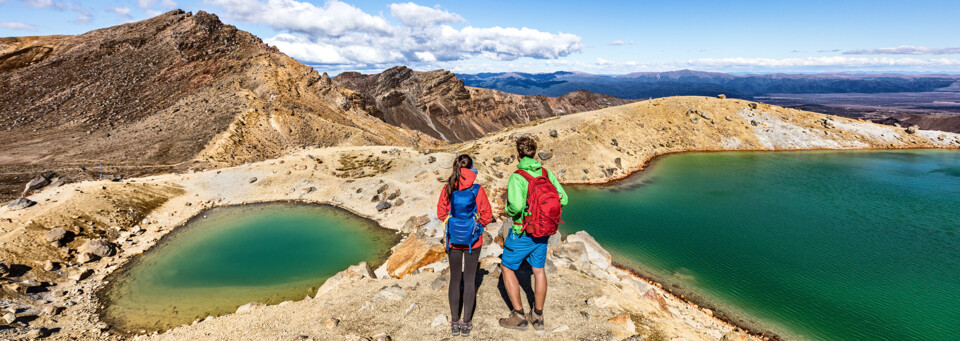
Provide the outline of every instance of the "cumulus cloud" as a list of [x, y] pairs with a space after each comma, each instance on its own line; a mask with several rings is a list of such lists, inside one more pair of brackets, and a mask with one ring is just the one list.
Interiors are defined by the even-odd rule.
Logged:
[[899, 46], [901, 47], [887, 48], [863, 49], [844, 51], [843, 54], [852, 55], [878, 55], [883, 54], [906, 55], [937, 55], [960, 54], [960, 47], [946, 48], [935, 48], [906, 46]]
[[438, 9], [422, 6], [409, 2], [401, 4], [394, 3], [389, 5], [392, 16], [396, 18], [402, 23], [407, 26], [418, 27], [426, 27], [444, 23], [456, 23], [465, 21], [460, 15]]
[[58, 0], [21, 0], [21, 2], [30, 7], [46, 9], [48, 8], [60, 11], [70, 11], [78, 13], [78, 17], [72, 22], [79, 24], [83, 24], [88, 23], [92, 20], [92, 16], [91, 12], [82, 6], [74, 4], [73, 2], [62, 1]]
[[224, 8], [227, 15], [246, 22], [260, 23], [268, 25], [275, 29], [305, 34], [316, 37], [329, 36], [335, 37], [354, 32], [378, 34], [388, 34], [393, 27], [382, 17], [370, 15], [357, 8], [343, 2], [333, 0], [327, 1], [323, 6], [318, 7], [308, 2], [301, 2], [293, 0], [269, 0], [265, 2], [257, 0], [211, 0], [206, 3]]
[[0, 22], [0, 28], [13, 30], [36, 31], [37, 29], [36, 27], [31, 25], [20, 22]]
[[401, 25], [394, 25], [381, 15], [374, 16], [341, 1], [329, 0], [319, 7], [309, 3], [292, 0], [207, 0], [208, 4], [222, 7], [225, 15], [242, 21], [265, 24], [284, 33], [264, 40], [294, 58], [311, 63], [343, 65], [378, 65], [406, 63], [454, 61], [477, 57], [495, 60], [513, 60], [524, 57], [550, 59], [566, 56], [582, 49], [581, 37], [571, 34], [545, 32], [525, 27], [478, 27], [468, 26], [458, 29], [448, 24], [463, 22], [463, 18], [455, 13], [410, 3], [397, 3], [389, 5], [390, 13]]
[[128, 7], [109, 7], [104, 9], [106, 11], [114, 13], [120, 16], [125, 18], [129, 18], [130, 17], [131, 9]]

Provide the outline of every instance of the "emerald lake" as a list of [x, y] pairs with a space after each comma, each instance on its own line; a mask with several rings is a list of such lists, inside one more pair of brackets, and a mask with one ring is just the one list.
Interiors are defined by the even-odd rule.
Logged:
[[109, 278], [110, 282], [99, 294], [104, 304], [100, 314], [114, 328], [130, 332], [163, 330], [207, 317], [234, 312], [238, 306], [254, 301], [270, 304], [312, 296], [325, 279], [353, 264], [365, 261], [375, 266], [383, 261], [390, 248], [400, 237], [391, 231], [382, 229], [374, 222], [330, 206], [284, 203], [269, 203], [215, 208], [204, 212], [166, 236], [156, 245]]
[[571, 186], [568, 190], [571, 204], [564, 210], [564, 232], [586, 230], [615, 255], [616, 261], [663, 282], [670, 289], [719, 310], [735, 322], [773, 332], [790, 339], [845, 340], [960, 340], [960, 183], [960, 151], [920, 150], [916, 151], [840, 151], [687, 153], [659, 157], [648, 170], [617, 183], [603, 186]]

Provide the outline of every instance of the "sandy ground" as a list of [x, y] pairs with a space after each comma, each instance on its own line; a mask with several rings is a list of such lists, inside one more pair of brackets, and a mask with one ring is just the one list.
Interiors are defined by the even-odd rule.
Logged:
[[[515, 168], [513, 137], [523, 133], [538, 139], [548, 168], [558, 173], [563, 183], [601, 183], [621, 178], [642, 169], [653, 156], [691, 150], [772, 150], [886, 148], [958, 148], [960, 135], [928, 131], [908, 134], [904, 129], [760, 104], [753, 110], [747, 101], [694, 97], [676, 97], [648, 101], [540, 121], [494, 133], [475, 141], [429, 151], [395, 147], [343, 147], [299, 150], [277, 159], [227, 168], [131, 179], [120, 182], [83, 182], [44, 190], [29, 197], [38, 205], [15, 211], [0, 207], [0, 259], [14, 266], [14, 277], [3, 280], [2, 305], [17, 311], [14, 327], [0, 331], [0, 337], [14, 338], [39, 327], [53, 329], [52, 339], [106, 339], [119, 337], [97, 318], [95, 291], [104, 284], [103, 278], [191, 217], [210, 207], [264, 201], [287, 200], [332, 204], [377, 221], [385, 228], [399, 230], [409, 218], [434, 213], [436, 199], [456, 152], [473, 154], [480, 172], [478, 180], [489, 192], [497, 216], [501, 209], [506, 178]], [[320, 297], [216, 318], [160, 334], [160, 338], [193, 339], [288, 339], [304, 336], [328, 340], [336, 336], [370, 337], [383, 331], [395, 339], [441, 338], [446, 328], [428, 326], [437, 315], [446, 314], [445, 293], [433, 290], [430, 285], [440, 273], [422, 272], [399, 279], [364, 279]], [[566, 326], [570, 329], [543, 336], [550, 339], [606, 339], [622, 337], [628, 331], [606, 319], [623, 312], [635, 317], [635, 332], [651, 338], [717, 339], [734, 328], [659, 290], [671, 314], [658, 314], [654, 301], [623, 294], [622, 274], [612, 267], [593, 271], [562, 266], [558, 263], [548, 300], [548, 329]], [[494, 322], [505, 310], [492, 277], [481, 285], [475, 339], [527, 338], [525, 334], [512, 334], [499, 329]], [[118, 254], [92, 263], [78, 264], [75, 249], [87, 239], [99, 236], [118, 243]], [[384, 183], [404, 201], [378, 213], [373, 197]], [[78, 235], [61, 249], [43, 239], [44, 233], [59, 226]], [[371, 298], [383, 288], [397, 283], [408, 293], [398, 301], [382, 302]], [[586, 299], [607, 295], [619, 308], [585, 304]], [[333, 317], [343, 321], [337, 328], [324, 329], [324, 320]], [[38, 264], [49, 259], [59, 265], [52, 271], [44, 271]], [[74, 275], [86, 269], [94, 270], [91, 277], [77, 281]], [[406, 317], [400, 316], [413, 302], [419, 306]], [[52, 315], [42, 309], [53, 306], [65, 308]]]

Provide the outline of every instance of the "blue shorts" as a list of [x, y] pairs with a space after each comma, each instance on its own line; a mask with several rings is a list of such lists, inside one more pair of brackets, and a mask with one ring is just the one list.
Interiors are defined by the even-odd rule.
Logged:
[[524, 259], [534, 268], [544, 268], [549, 237], [543, 237], [535, 238], [525, 234], [519, 236], [510, 232], [504, 242], [504, 249], [501, 258], [501, 264], [507, 268], [513, 270], [517, 270]]

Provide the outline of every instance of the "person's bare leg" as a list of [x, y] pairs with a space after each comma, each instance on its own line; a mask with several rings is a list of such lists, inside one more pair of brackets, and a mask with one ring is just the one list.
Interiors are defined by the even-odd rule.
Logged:
[[501, 267], [505, 288], [514, 310], [519, 311], [523, 310], [522, 302], [520, 296], [520, 288], [518, 280], [514, 271], [502, 265]]
[[544, 306], [545, 299], [547, 291], [547, 281], [544, 269], [542, 268], [532, 268], [535, 280], [535, 289], [534, 287], [535, 295], [535, 309], [542, 311]]

